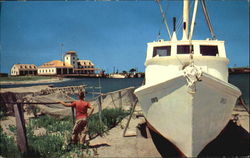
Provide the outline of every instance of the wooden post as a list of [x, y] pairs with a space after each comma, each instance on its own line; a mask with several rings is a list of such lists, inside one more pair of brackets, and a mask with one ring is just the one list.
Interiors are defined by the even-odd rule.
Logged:
[[128, 121], [125, 128], [123, 132], [123, 137], [126, 137], [126, 132], [128, 127], [133, 114], [135, 110], [135, 108], [138, 102], [138, 99], [136, 99], [131, 111]]
[[146, 128], [146, 132], [147, 138], [151, 138], [151, 134], [148, 126], [148, 122], [147, 125], [145, 128]]
[[72, 116], [73, 124], [75, 124], [75, 116], [74, 107], [71, 107], [72, 112]]
[[119, 91], [119, 108], [122, 108], [122, 100], [121, 91]]
[[99, 117], [100, 123], [102, 123], [102, 119], [101, 115], [102, 117], [101, 111], [102, 113], [102, 96], [101, 94], [98, 98], [98, 103], [99, 101], [98, 105]]
[[16, 140], [17, 138], [17, 143], [18, 147], [22, 154], [23, 153], [27, 152], [27, 146], [28, 148], [26, 133], [25, 123], [23, 111], [23, 105], [20, 103], [16, 103], [18, 104], [14, 104], [14, 110], [16, 121], [17, 133]]

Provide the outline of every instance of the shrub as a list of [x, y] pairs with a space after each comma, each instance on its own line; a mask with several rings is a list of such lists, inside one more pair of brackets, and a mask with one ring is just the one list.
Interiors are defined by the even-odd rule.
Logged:
[[60, 131], [62, 132], [67, 130], [71, 130], [73, 126], [72, 119], [70, 117], [66, 117], [62, 119], [57, 119], [53, 117], [45, 115], [35, 119], [31, 119], [29, 122], [29, 126], [31, 126], [31, 128], [41, 128], [41, 127], [45, 128], [47, 132], [56, 132]]
[[13, 157], [17, 158], [21, 157], [21, 154], [20, 154], [16, 144], [14, 141], [14, 138], [10, 136], [8, 136], [4, 133], [2, 128], [0, 128], [0, 155], [4, 157]]
[[[81, 144], [71, 145], [67, 143], [67, 138], [70, 138], [73, 125], [71, 117], [66, 117], [60, 120], [52, 117], [44, 115], [38, 118], [30, 119], [28, 124], [26, 124], [26, 128], [28, 144], [28, 152], [21, 157], [63, 157], [67, 158], [72, 157], [84, 157], [88, 156], [93, 155], [88, 148], [89, 147]], [[90, 137], [100, 135], [106, 134], [110, 128], [115, 126], [125, 117], [130, 113], [121, 109], [104, 109], [102, 112], [101, 122], [100, 122], [98, 113], [91, 116], [88, 120], [88, 132]], [[0, 135], [0, 150], [1, 148], [0, 154], [1, 156], [12, 157], [20, 157], [16, 144], [12, 138], [3, 134], [2, 130], [1, 128]], [[34, 135], [34, 129], [38, 128], [45, 128], [47, 132], [43, 135]], [[15, 126], [10, 126], [9, 129], [13, 132], [17, 131], [16, 130]]]
[[28, 141], [29, 147], [31, 151], [35, 151], [37, 154], [38, 152], [41, 157], [58, 157], [64, 153], [64, 150], [62, 150], [63, 148], [62, 149], [64, 142], [64, 137], [60, 134], [48, 134], [46, 135], [38, 136], [30, 135], [28, 139]]
[[29, 114], [33, 114], [35, 117], [39, 117], [37, 115], [40, 111], [40, 109], [34, 105], [27, 105], [25, 110], [27, 110], [25, 111]]
[[6, 116], [6, 111], [7, 111], [5, 107], [4, 109], [5, 106], [4, 105], [0, 105], [0, 120], [4, 120]]
[[12, 133], [16, 133], [16, 129], [17, 129], [15, 125], [9, 125], [9, 128], [8, 128]]
[[130, 113], [120, 108], [114, 108], [112, 109], [105, 109], [102, 111], [102, 115], [103, 121], [108, 128], [109, 129], [114, 127], [124, 118]]
[[[36, 158], [37, 157], [59, 157], [69, 150], [65, 145], [67, 145], [67, 141], [65, 141], [65, 138], [69, 137], [71, 132], [70, 132], [72, 128], [72, 120], [67, 117], [61, 120], [48, 116], [42, 116], [40, 117], [35, 119], [31, 119], [27, 125], [27, 134], [28, 142], [30, 153], [35, 153]], [[46, 133], [47, 134], [38, 136], [34, 135], [34, 131], [33, 130], [37, 128], [44, 128], [46, 129]]]
[[129, 114], [129, 112], [124, 110], [120, 108], [113, 108], [111, 109], [104, 109], [101, 116], [102, 122], [100, 122], [99, 115], [98, 113], [94, 114], [89, 118], [88, 125], [88, 132], [90, 136], [101, 135], [106, 134], [108, 130], [114, 127], [125, 117]]
[[97, 135], [101, 135], [101, 136], [106, 133], [108, 133], [104, 131], [107, 131], [107, 126], [105, 126], [105, 124], [101, 122], [100, 121], [98, 114], [95, 114], [91, 116], [88, 120], [88, 134], [91, 136], [89, 137], [93, 137]]

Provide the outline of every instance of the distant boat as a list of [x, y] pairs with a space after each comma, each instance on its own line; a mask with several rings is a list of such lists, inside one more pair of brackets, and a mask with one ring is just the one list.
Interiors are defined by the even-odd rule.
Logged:
[[[194, 1], [193, 19], [189, 30], [189, 25], [188, 21], [189, 13], [189, 0], [184, 0], [183, 4], [183, 35], [182, 40], [177, 40], [174, 23], [174, 30], [170, 41], [159, 40], [155, 42], [148, 43], [146, 60], [145, 65], [145, 85], [142, 86], [135, 90], [135, 94], [138, 98], [145, 116], [152, 129], [159, 133], [174, 144], [186, 157], [197, 157], [205, 146], [219, 135], [230, 119], [234, 107], [237, 99], [241, 94], [240, 90], [236, 87], [228, 83], [228, 66], [229, 61], [226, 55], [224, 41], [220, 41], [215, 39], [197, 40], [192, 40], [192, 33], [194, 26], [198, 0]], [[210, 28], [211, 26], [206, 9], [204, 0], [200, 0]], [[210, 29], [213, 35], [212, 29]]]
[[109, 78], [126, 78], [126, 75], [122, 74], [111, 74], [110, 73]]
[[250, 73], [250, 68], [248, 67], [244, 67], [242, 68], [229, 68], [229, 73], [237, 73], [235, 74], [240, 73]]

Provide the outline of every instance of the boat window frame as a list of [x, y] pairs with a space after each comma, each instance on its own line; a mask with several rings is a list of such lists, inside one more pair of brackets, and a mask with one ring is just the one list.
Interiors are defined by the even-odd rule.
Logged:
[[[179, 44], [178, 43], [177, 48], [176, 54], [179, 55], [183, 55], [192, 54], [190, 53], [194, 52], [194, 45], [192, 44]], [[185, 50], [184, 51], [182, 50], [184, 49], [180, 50], [181, 46], [183, 48], [184, 46]], [[189, 48], [185, 48], [185, 47], [189, 47]], [[190, 45], [191, 46], [191, 50], [190, 47]], [[189, 51], [186, 51], [187, 50]], [[184, 52], [186, 53], [183, 53]]]
[[[153, 47], [153, 53], [152, 57], [156, 57], [158, 55], [160, 57], [164, 57], [171, 56], [171, 48], [172, 50], [171, 45], [166, 45], [168, 46], [157, 46]], [[166, 55], [157, 54], [159, 53], [157, 51], [161, 49], [162, 51], [165, 50], [166, 50]]]
[[[199, 45], [200, 54], [203, 56], [219, 56], [219, 50], [218, 45]], [[215, 53], [206, 53], [208, 52], [204, 53], [202, 51], [202, 46], [203, 48], [206, 47], [215, 47], [218, 49], [214, 51], [218, 51], [214, 54]]]

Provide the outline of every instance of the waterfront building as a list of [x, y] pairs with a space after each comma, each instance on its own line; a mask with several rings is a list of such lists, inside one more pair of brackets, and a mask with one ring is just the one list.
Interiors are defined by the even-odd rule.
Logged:
[[73, 66], [74, 69], [77, 69], [78, 67], [78, 62], [77, 64], [78, 59], [77, 55], [75, 51], [69, 51], [65, 53], [64, 58], [64, 62], [68, 64]]
[[64, 54], [64, 61], [57, 60], [51, 61], [42, 65], [38, 67], [38, 75], [56, 75], [73, 76], [77, 75], [78, 76], [94, 76], [95, 74], [95, 70], [99, 70], [95, 68], [93, 63], [89, 60], [79, 60], [76, 51], [69, 51]]
[[100, 69], [95, 68], [95, 66], [92, 61], [88, 60], [79, 60], [75, 51], [69, 51], [64, 54], [64, 61], [56, 60], [51, 61], [44, 64], [38, 67], [33, 64], [14, 64], [12, 67], [11, 71], [11, 75], [17, 75], [15, 76], [22, 75], [43, 75], [47, 76], [48, 75], [52, 76], [54, 75], [75, 76], [89, 76], [94, 77], [96, 76], [95, 71]]
[[94, 63], [93, 65], [92, 61], [88, 60], [80, 60], [76, 61], [78, 62], [78, 68], [73, 71], [77, 74], [94, 74], [95, 72], [95, 70], [98, 70], [94, 67]]
[[37, 75], [37, 66], [33, 64], [14, 64], [11, 69], [11, 76], [18, 76], [33, 75]]
[[55, 60], [48, 62], [44, 64], [43, 65], [38, 67], [38, 75], [58, 75], [69, 74], [73, 74], [73, 67], [72, 65], [65, 62], [63, 62], [59, 60]]

